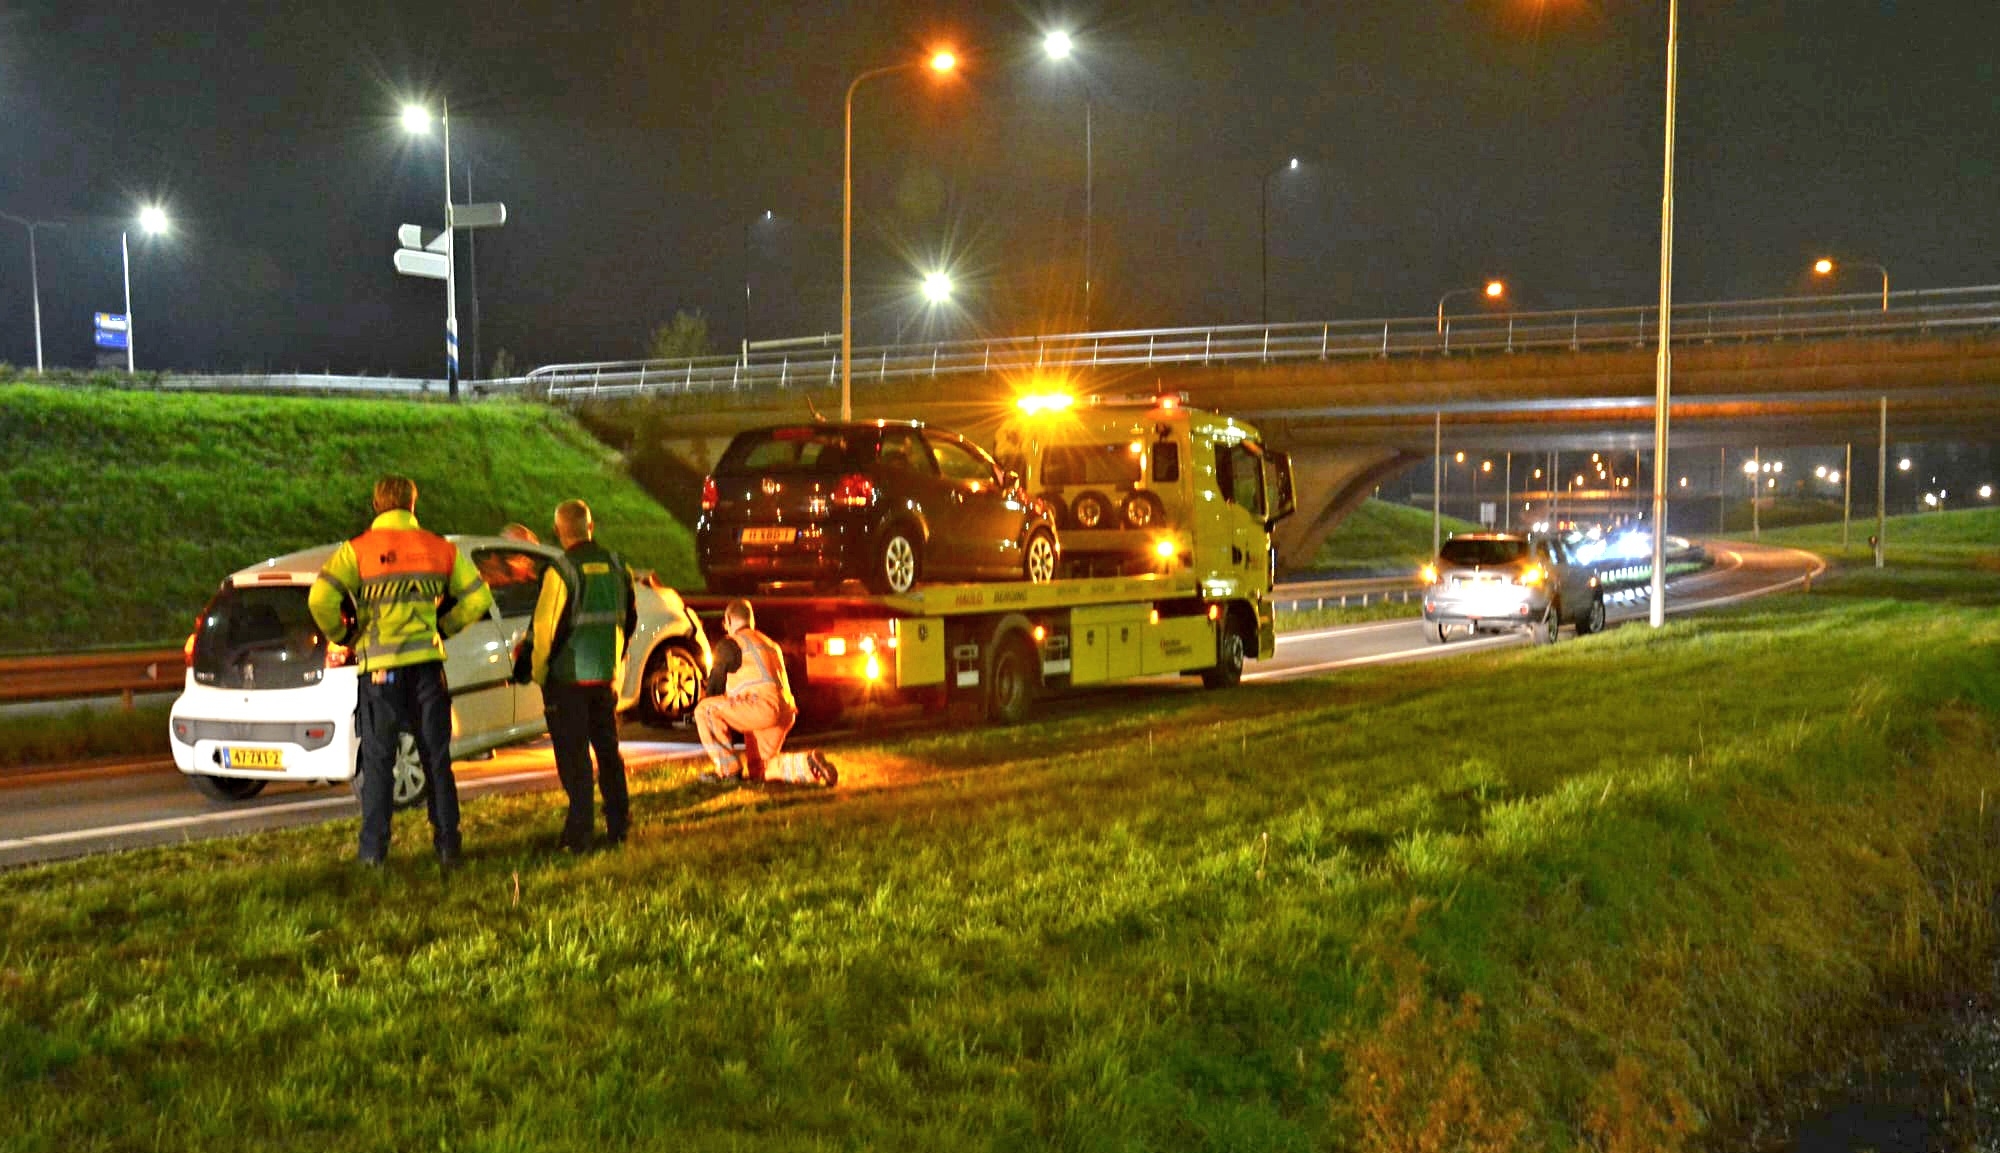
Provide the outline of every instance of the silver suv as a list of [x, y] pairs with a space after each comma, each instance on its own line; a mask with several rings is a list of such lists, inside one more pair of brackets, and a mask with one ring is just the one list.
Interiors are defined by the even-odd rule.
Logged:
[[1562, 624], [1573, 624], [1579, 637], [1600, 631], [1605, 625], [1605, 610], [1599, 579], [1592, 568], [1574, 561], [1565, 543], [1557, 536], [1513, 533], [1457, 534], [1443, 544], [1438, 558], [1423, 569], [1423, 630], [1426, 641], [1443, 644], [1460, 631], [1469, 636], [1482, 632], [1527, 630], [1539, 644], [1555, 642]]

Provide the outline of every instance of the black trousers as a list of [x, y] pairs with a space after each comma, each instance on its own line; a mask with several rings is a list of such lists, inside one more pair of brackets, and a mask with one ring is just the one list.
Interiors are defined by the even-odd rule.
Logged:
[[358, 853], [363, 860], [385, 859], [389, 845], [393, 802], [393, 771], [402, 731], [413, 733], [419, 758], [430, 784], [428, 808], [436, 848], [456, 852], [460, 846], [458, 797], [449, 752], [451, 729], [450, 695], [441, 660], [383, 670], [359, 675], [357, 710], [362, 815]]
[[565, 847], [580, 850], [588, 847], [593, 825], [592, 754], [595, 750], [597, 785], [603, 799], [607, 835], [614, 840], [623, 840], [629, 827], [629, 802], [625, 767], [619, 748], [615, 693], [611, 686], [550, 682], [543, 687], [546, 722], [553, 746], [558, 776], [570, 802], [562, 836]]

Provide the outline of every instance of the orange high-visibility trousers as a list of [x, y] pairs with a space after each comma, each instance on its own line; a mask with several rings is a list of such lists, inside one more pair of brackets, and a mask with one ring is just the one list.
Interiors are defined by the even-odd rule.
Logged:
[[[769, 770], [779, 765], [782, 746], [797, 717], [796, 708], [786, 701], [780, 687], [769, 681], [752, 685], [731, 694], [706, 698], [697, 704], [694, 714], [696, 727], [703, 747], [719, 774], [727, 776], [742, 774], [753, 780], [766, 779]], [[732, 730], [744, 736], [744, 766], [740, 767], [732, 744]], [[781, 758], [787, 763], [795, 758]]]

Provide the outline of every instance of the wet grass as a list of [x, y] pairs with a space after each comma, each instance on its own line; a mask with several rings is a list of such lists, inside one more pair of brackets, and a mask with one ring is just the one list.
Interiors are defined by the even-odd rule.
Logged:
[[1822, 1061], [1884, 996], [1935, 986], [1983, 947], [1974, 917], [2000, 874], [1988, 793], [2000, 764], [2000, 621], [1958, 605], [1813, 596], [1567, 644], [1232, 690], [1123, 695], [1020, 729], [954, 729], [844, 748], [839, 792], [712, 793], [669, 771], [639, 781], [633, 844], [576, 862], [546, 852], [559, 818], [551, 796], [480, 799], [467, 809], [468, 864], [447, 886], [425, 859], [423, 823], [404, 816], [386, 877], [351, 870], [352, 822], [18, 871], [0, 879], [0, 1143], [10, 1148], [937, 1149], [1669, 1148], [1751, 1107], [1789, 1071]]

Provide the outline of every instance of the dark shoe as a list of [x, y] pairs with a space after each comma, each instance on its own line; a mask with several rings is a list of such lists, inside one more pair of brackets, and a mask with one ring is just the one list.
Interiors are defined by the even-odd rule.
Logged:
[[561, 837], [555, 842], [555, 850], [562, 854], [572, 856], [581, 856], [591, 852], [591, 846], [587, 843], [580, 844]]
[[356, 859], [356, 864], [360, 869], [371, 873], [380, 871], [386, 867], [386, 857], [361, 856]]
[[626, 841], [626, 833], [607, 833], [601, 842], [600, 847], [607, 850], [614, 850], [622, 848]]
[[815, 781], [824, 787], [831, 788], [838, 784], [839, 774], [835, 765], [818, 750], [812, 750], [808, 757], [809, 769]]
[[447, 874], [456, 869], [461, 862], [461, 852], [457, 847], [438, 846], [435, 851], [436, 858], [441, 871]]

